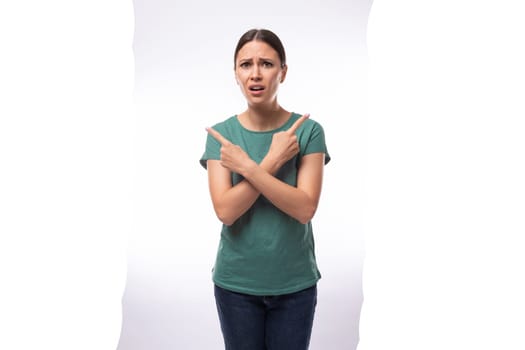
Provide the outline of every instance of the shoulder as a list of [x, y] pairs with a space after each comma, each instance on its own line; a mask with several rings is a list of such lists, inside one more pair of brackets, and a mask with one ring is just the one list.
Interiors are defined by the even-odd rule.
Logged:
[[220, 129], [225, 129], [230, 128], [237, 123], [237, 116], [235, 115], [233, 115], [213, 125], [212, 127], [217, 130]]
[[232, 139], [229, 138], [238, 133], [238, 129], [240, 128], [240, 123], [238, 122], [237, 115], [233, 115], [224, 120], [220, 121], [211, 127], [220, 133], [225, 137], [231, 140]]

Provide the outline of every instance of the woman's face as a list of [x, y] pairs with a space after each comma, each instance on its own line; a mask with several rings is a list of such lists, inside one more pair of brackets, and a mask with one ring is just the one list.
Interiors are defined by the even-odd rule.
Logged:
[[281, 67], [281, 62], [278, 53], [269, 45], [262, 41], [253, 40], [247, 43], [238, 51], [235, 64], [235, 75], [242, 92], [247, 100], [249, 105], [254, 106], [271, 104], [275, 102], [279, 85], [283, 82], [286, 74], [287, 67]]

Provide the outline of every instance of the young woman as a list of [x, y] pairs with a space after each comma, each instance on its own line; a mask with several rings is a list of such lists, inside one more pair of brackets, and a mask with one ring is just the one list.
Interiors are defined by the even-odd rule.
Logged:
[[252, 29], [241, 36], [234, 54], [235, 78], [247, 102], [246, 110], [206, 129], [208, 133], [205, 151], [200, 161], [208, 172], [209, 189], [214, 209], [222, 225], [221, 237], [213, 273], [216, 303], [226, 350], [302, 350], [308, 348], [317, 298], [316, 282], [321, 278], [316, 263], [311, 220], [317, 208], [321, 192], [324, 165], [330, 160], [325, 143], [324, 133], [321, 125], [305, 115], [287, 111], [277, 101], [278, 86], [285, 80], [287, 69], [285, 51], [280, 40], [273, 32], [263, 29]]

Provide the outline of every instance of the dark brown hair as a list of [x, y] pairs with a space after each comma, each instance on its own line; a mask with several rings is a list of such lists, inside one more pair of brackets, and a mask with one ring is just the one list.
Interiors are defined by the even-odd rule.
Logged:
[[234, 67], [235, 67], [237, 55], [241, 48], [247, 43], [255, 40], [264, 42], [273, 48], [278, 54], [281, 63], [281, 67], [284, 67], [286, 64], [286, 57], [284, 47], [281, 41], [277, 35], [271, 31], [266, 29], [251, 29], [242, 35], [238, 42], [235, 50], [234, 59]]

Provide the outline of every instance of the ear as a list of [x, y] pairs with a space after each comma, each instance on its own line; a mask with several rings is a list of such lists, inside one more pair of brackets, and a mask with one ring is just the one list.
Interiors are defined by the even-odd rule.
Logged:
[[286, 77], [288, 66], [286, 65], [282, 68], [281, 77], [280, 83], [283, 83]]
[[236, 71], [234, 68], [234, 77], [237, 85], [239, 85], [239, 82]]

